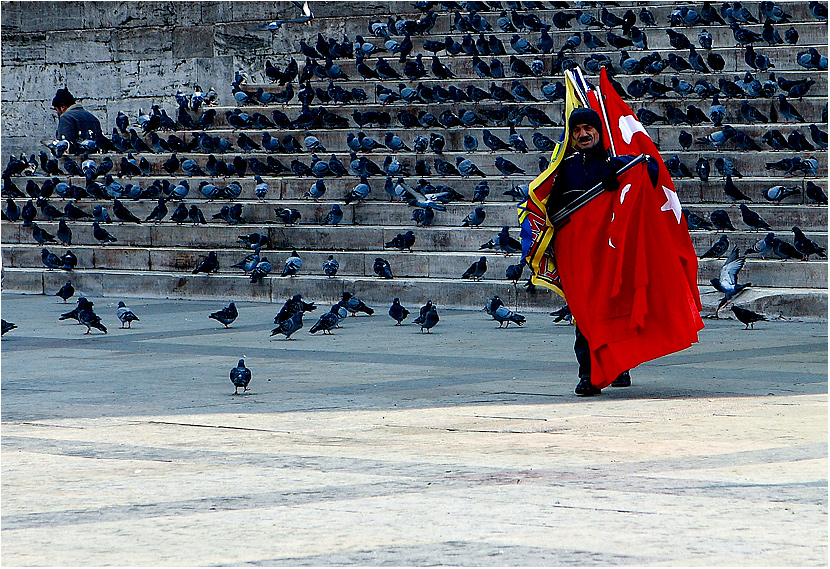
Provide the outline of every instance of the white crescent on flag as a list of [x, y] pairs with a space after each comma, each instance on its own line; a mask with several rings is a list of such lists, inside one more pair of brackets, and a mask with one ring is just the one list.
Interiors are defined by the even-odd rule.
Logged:
[[649, 136], [642, 125], [633, 114], [619, 117], [618, 126], [626, 144], [630, 144], [633, 137], [636, 132], [641, 132], [647, 136]]

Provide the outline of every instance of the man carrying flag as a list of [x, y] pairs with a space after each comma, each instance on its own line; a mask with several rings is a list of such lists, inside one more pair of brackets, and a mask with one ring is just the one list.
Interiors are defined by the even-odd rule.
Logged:
[[[577, 83], [581, 78], [566, 74], [566, 92], [582, 101], [566, 103], [566, 130], [561, 140], [566, 147], [555, 149], [551, 168], [531, 184], [529, 200], [520, 206], [524, 252], [534, 272], [534, 282], [547, 286], [565, 296], [577, 324], [575, 350], [579, 364], [579, 382], [574, 392], [582, 396], [598, 395], [606, 385], [630, 386], [627, 370], [641, 363], [687, 348], [697, 340], [697, 333], [703, 326], [697, 284], [697, 260], [671, 179], [646, 131], [609, 83], [603, 69], [599, 92]], [[639, 163], [632, 154], [649, 154], [649, 160]]]

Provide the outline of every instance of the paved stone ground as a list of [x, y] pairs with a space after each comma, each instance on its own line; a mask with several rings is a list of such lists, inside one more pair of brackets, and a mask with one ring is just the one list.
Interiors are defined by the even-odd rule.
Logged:
[[[765, 321], [749, 332], [733, 320], [707, 321], [698, 346], [635, 369], [631, 389], [606, 389], [600, 397], [580, 400], [571, 393], [576, 379], [571, 327], [554, 325], [546, 314], [530, 313], [526, 327], [501, 330], [482, 312], [439, 310], [442, 320], [431, 335], [419, 334], [416, 326], [393, 327], [382, 306], [373, 317], [350, 318], [329, 338], [300, 331], [292, 342], [267, 337], [278, 306], [239, 302], [240, 317], [229, 331], [206, 317], [223, 302], [131, 300], [127, 303], [142, 319], [130, 330], [119, 330], [111, 299], [92, 298], [110, 333], [83, 336], [84, 328], [56, 318], [71, 308], [48, 296], [2, 295], [3, 317], [20, 326], [2, 339], [2, 564], [9, 565], [650, 565], [827, 565], [827, 323]], [[228, 372], [243, 355], [254, 374], [250, 393], [233, 398]], [[542, 362], [523, 362], [516, 352], [529, 343], [544, 357]]]

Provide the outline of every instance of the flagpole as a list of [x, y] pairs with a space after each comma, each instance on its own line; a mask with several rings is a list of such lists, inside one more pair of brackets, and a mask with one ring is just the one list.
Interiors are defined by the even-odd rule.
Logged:
[[[604, 97], [599, 84], [595, 88], [597, 95], [597, 99], [601, 109], [609, 141], [612, 154], [614, 156], [618, 156], [615, 146], [614, 140], [610, 126], [610, 123], [604, 101]], [[579, 69], [580, 76], [584, 82], [584, 77], [582, 77], [581, 69]]]

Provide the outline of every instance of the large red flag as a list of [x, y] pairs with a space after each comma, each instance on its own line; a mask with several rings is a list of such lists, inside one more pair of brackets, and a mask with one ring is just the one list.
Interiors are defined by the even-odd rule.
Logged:
[[[623, 371], [650, 360], [687, 348], [697, 341], [697, 332], [703, 328], [697, 284], [697, 260], [671, 179], [653, 143], [635, 116], [608, 82], [603, 70], [600, 86], [608, 117], [605, 140], [607, 146], [613, 136], [616, 154], [648, 154], [657, 158], [661, 168], [657, 188], [653, 187], [644, 163], [621, 175], [619, 192], [603, 193], [572, 215], [556, 236], [554, 246], [560, 278], [571, 310], [591, 349], [591, 381], [598, 388], [606, 387]], [[589, 100], [602, 117], [604, 113], [592, 93]]]

